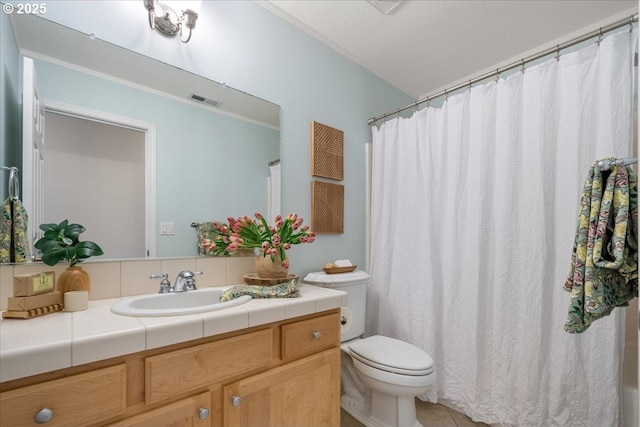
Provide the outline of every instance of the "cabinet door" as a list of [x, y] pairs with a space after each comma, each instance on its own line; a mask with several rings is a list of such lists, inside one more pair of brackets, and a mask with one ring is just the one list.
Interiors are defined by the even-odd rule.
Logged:
[[303, 427], [340, 426], [340, 351], [338, 347], [325, 351], [244, 379], [224, 387], [224, 395], [223, 414], [225, 427]]
[[104, 420], [123, 414], [126, 409], [126, 368], [124, 364], [109, 367], [71, 376], [0, 393], [0, 426], [7, 427], [31, 426], [36, 424], [36, 418], [41, 423], [45, 423], [49, 426], [71, 427], [76, 426], [82, 427], [95, 424]]
[[211, 427], [211, 421], [210, 407], [211, 401], [209, 391], [195, 396], [178, 401], [132, 417], [109, 426], [113, 427]]

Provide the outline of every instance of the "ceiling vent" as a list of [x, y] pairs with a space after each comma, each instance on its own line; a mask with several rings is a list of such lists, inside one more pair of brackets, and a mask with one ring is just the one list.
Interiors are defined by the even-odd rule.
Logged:
[[196, 94], [191, 94], [190, 99], [202, 103], [215, 107], [219, 107], [222, 103]]

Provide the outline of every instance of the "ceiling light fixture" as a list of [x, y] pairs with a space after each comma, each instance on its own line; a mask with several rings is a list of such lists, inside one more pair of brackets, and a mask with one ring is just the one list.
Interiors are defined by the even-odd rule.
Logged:
[[166, 35], [173, 36], [180, 34], [180, 40], [184, 43], [189, 42], [198, 17], [198, 11], [200, 7], [200, 1], [173, 1], [143, 0], [149, 15], [149, 24], [152, 29], [157, 29], [162, 33]]

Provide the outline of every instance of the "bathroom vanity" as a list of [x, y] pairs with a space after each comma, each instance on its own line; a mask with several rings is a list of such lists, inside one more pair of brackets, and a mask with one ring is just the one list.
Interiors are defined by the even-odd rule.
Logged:
[[[32, 320], [4, 320], [1, 325], [3, 379], [7, 374], [6, 369], [29, 363], [34, 374], [13, 378], [0, 383], [0, 425], [15, 426], [36, 425], [36, 418], [52, 426], [184, 426], [335, 426], [340, 424], [340, 306], [345, 296], [342, 292], [301, 285], [301, 297], [289, 299], [253, 300], [245, 304], [215, 313], [147, 319], [119, 316], [110, 312], [108, 307], [119, 299], [91, 301], [89, 311], [73, 313], [57, 313], [39, 318], [50, 322]], [[69, 366], [61, 369], [39, 372], [38, 361], [47, 360], [47, 350], [54, 359], [59, 348], [69, 352]], [[61, 324], [69, 324], [68, 343], [37, 343], [38, 335]], [[11, 347], [3, 340], [14, 339], [21, 330], [30, 332], [35, 340], [30, 346], [27, 338]], [[131, 343], [142, 337], [143, 350], [131, 352]], [[92, 335], [87, 332], [86, 319], [97, 321]], [[89, 343], [93, 349], [87, 353], [82, 346]], [[126, 353], [107, 358], [113, 351]], [[25, 329], [32, 322], [33, 328]]]

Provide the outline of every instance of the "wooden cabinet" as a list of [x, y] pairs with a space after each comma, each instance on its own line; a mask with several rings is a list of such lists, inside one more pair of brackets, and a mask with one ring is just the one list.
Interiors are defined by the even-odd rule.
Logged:
[[225, 387], [223, 404], [224, 426], [229, 427], [263, 426], [284, 427], [328, 427], [340, 425], [339, 397], [340, 391], [340, 351], [338, 347], [325, 351], [236, 382]]
[[340, 339], [339, 309], [329, 311], [139, 353], [0, 384], [0, 425], [15, 427], [36, 425], [35, 416], [49, 417], [48, 426], [106, 426], [129, 427], [190, 426], [195, 427], [250, 426], [269, 427], [338, 426], [340, 422]]
[[271, 364], [273, 357], [273, 333], [271, 329], [266, 329], [210, 343], [145, 358], [145, 400], [147, 404], [169, 399], [181, 393], [211, 384], [234, 376], [239, 372], [249, 372], [255, 369], [267, 367]]
[[0, 425], [13, 427], [33, 425], [46, 422], [47, 426], [85, 426], [95, 424], [120, 414], [124, 414], [126, 409], [126, 372], [124, 363], [115, 366], [50, 381], [0, 393]]
[[173, 427], [211, 427], [210, 401], [211, 400], [209, 391], [198, 395], [165, 405], [153, 410], [126, 419], [109, 425], [112, 427], [156, 427], [160, 426]]

